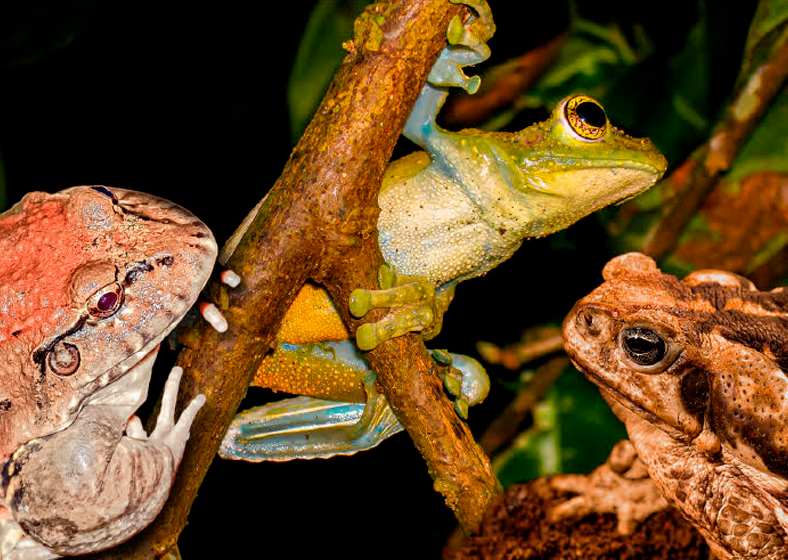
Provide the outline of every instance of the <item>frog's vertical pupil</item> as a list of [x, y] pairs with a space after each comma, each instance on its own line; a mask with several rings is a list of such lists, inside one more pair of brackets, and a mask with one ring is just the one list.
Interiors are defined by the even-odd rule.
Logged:
[[590, 126], [598, 128], [603, 128], [606, 124], [606, 117], [603, 109], [596, 103], [589, 101], [585, 101], [579, 104], [578, 104], [575, 110], [577, 117]]

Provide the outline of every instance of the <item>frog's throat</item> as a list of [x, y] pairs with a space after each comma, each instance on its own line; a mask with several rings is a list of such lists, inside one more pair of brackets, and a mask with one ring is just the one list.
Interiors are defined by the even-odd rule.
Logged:
[[592, 369], [584, 367], [577, 359], [573, 357], [572, 362], [578, 370], [582, 371], [587, 378], [599, 388], [603, 398], [609, 401], [611, 400], [619, 403], [651, 424], [658, 427], [669, 436], [675, 440], [690, 443], [700, 432], [692, 434], [685, 433], [668, 424], [652, 412], [644, 408], [631, 400], [627, 396], [606, 384], [601, 376], [597, 375]]
[[153, 365], [157, 356], [160, 344], [157, 345], [112, 382], [88, 397], [82, 405], [110, 405], [117, 409], [121, 407], [125, 409], [122, 413], [129, 418], [146, 400]]

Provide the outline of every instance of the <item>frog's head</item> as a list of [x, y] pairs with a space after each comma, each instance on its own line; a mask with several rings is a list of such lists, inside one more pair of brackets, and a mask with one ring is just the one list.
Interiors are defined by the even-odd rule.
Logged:
[[218, 248], [209, 229], [188, 211], [170, 202], [148, 194], [113, 188], [82, 186], [51, 194], [38, 192], [29, 194], [0, 217], [0, 285], [0, 350], [3, 380], [0, 398], [7, 410], [22, 413], [26, 406], [35, 411], [32, 421], [42, 432], [67, 426], [86, 399], [130, 370], [152, 352], [192, 306], [211, 272]]
[[[570, 357], [589, 379], [603, 389], [603, 393], [668, 431], [695, 437], [701, 432], [706, 399], [695, 399], [700, 390], [689, 392], [698, 385], [696, 371], [691, 367], [695, 346], [688, 342], [682, 319], [687, 313], [709, 311], [707, 301], [694, 302], [690, 290], [674, 277], [661, 273], [652, 259], [636, 252], [618, 257], [606, 265], [604, 272], [605, 282], [577, 303], [565, 319], [563, 326], [564, 347]], [[698, 400], [704, 401], [700, 407], [696, 406]]]
[[746, 278], [720, 270], [695, 271], [682, 280], [661, 272], [651, 258], [636, 252], [616, 257], [604, 267], [604, 283], [578, 302], [563, 323], [564, 347], [571, 358], [593, 383], [599, 385], [607, 399], [621, 404], [678, 439], [692, 442], [705, 451], [717, 451], [721, 444], [746, 463], [788, 478], [788, 441], [784, 427], [788, 419], [788, 334], [786, 314], [788, 291], [781, 288], [771, 292], [760, 292]]
[[517, 165], [522, 171], [520, 187], [534, 196], [547, 216], [543, 234], [558, 230], [603, 207], [629, 199], [648, 189], [663, 175], [667, 166], [666, 159], [648, 138], [632, 138], [611, 125], [603, 108], [596, 100], [584, 95], [574, 95], [561, 100], [548, 120], [525, 129], [516, 136], [520, 152], [509, 156], [519, 161]]

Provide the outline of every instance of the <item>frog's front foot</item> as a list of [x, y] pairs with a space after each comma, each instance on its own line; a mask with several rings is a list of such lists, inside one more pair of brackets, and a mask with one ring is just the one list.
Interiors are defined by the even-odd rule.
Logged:
[[453, 297], [454, 284], [435, 289], [434, 285], [424, 277], [403, 275], [384, 265], [379, 269], [378, 276], [379, 290], [356, 289], [351, 293], [349, 307], [351, 314], [357, 317], [362, 317], [374, 307], [391, 307], [391, 312], [378, 322], [362, 324], [356, 331], [356, 343], [361, 350], [371, 350], [386, 340], [412, 332], [422, 332], [425, 339], [432, 338], [440, 332], [443, 314]]
[[649, 477], [645, 467], [629, 440], [621, 440], [614, 447], [607, 461], [588, 475], [565, 474], [552, 477], [550, 483], [555, 489], [573, 492], [578, 494], [553, 509], [550, 514], [553, 519], [580, 518], [592, 513], [614, 513], [618, 519], [617, 531], [623, 535], [632, 534], [640, 523], [652, 514], [669, 507], [665, 499]]
[[183, 411], [176, 423], [175, 416], [178, 390], [183, 372], [181, 367], [175, 366], [171, 371], [166, 381], [162, 397], [160, 410], [154, 430], [148, 435], [145, 431], [139, 418], [135, 414], [129, 421], [126, 428], [126, 435], [135, 439], [144, 440], [165, 445], [169, 448], [176, 465], [180, 463], [189, 437], [189, 430], [199, 410], [206, 403], [206, 397], [201, 394], [196, 396]]
[[467, 5], [475, 11], [476, 15], [470, 17], [465, 23], [456, 15], [451, 22], [447, 31], [448, 48], [444, 49], [439, 59], [431, 70], [428, 80], [432, 85], [445, 87], [454, 86], [460, 87], [471, 94], [476, 93], [481, 81], [478, 76], [469, 77], [465, 75], [462, 69], [466, 66], [473, 65], [486, 60], [490, 55], [490, 49], [485, 42], [495, 33], [495, 26], [490, 8], [486, 0], [449, 0], [453, 3]]

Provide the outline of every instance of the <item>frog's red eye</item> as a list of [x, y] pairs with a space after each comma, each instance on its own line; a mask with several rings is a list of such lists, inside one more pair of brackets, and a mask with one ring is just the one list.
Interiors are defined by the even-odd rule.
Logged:
[[566, 103], [564, 109], [564, 113], [567, 121], [573, 131], [583, 139], [591, 141], [601, 140], [604, 136], [607, 128], [607, 118], [604, 110], [600, 104], [590, 97], [583, 95], [578, 95], [569, 99]]
[[87, 303], [87, 309], [91, 316], [102, 319], [112, 316], [122, 305], [124, 294], [123, 288], [118, 283], [114, 282], [99, 289], [90, 296]]

